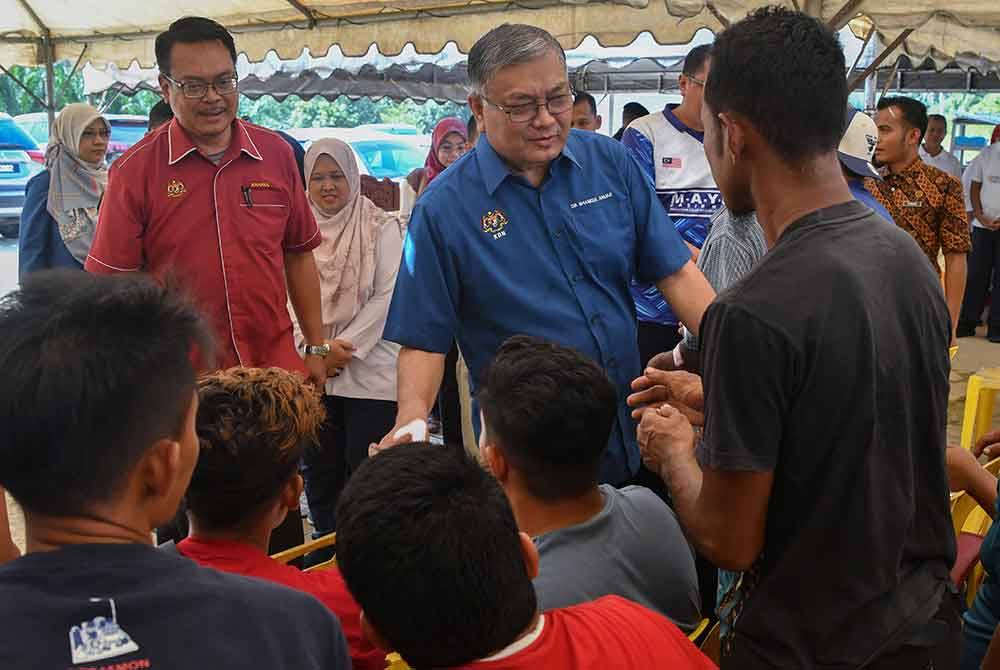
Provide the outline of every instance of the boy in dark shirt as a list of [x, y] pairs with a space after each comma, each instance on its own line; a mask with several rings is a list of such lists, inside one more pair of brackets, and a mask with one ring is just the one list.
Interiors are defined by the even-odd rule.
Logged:
[[713, 67], [704, 91], [705, 150], [726, 204], [736, 215], [755, 209], [771, 250], [741, 281], [720, 294], [701, 320], [705, 428], [700, 440], [676, 407], [661, 404], [644, 410], [638, 434], [642, 453], [668, 483], [687, 537], [717, 566], [743, 572], [720, 603], [720, 615], [728, 629], [722, 640], [722, 669], [809, 668], [818, 669], [957, 668], [960, 623], [950, 592], [949, 569], [955, 557], [944, 456], [951, 327], [939, 281], [912, 238], [856, 201], [844, 180], [837, 155], [847, 95], [844, 55], [834, 33], [815, 18], [780, 8], [764, 8], [718, 35], [713, 47]]
[[242, 668], [325, 670], [351, 667], [343, 635], [333, 615], [314, 598], [275, 585], [205, 569], [182, 557], [151, 547], [151, 530], [173, 517], [198, 457], [194, 358], [211, 356], [210, 333], [196, 309], [171, 290], [142, 277], [103, 277], [62, 271], [33, 274], [19, 290], [0, 301], [0, 439], [0, 482], [26, 511], [27, 555], [0, 567], [0, 667], [20, 670], [117, 667], [165, 669]]

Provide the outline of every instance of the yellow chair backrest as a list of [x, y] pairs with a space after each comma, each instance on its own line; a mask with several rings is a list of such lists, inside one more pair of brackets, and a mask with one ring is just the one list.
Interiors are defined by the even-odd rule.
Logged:
[[[331, 533], [315, 540], [309, 541], [295, 547], [273, 554], [271, 558], [281, 563], [287, 563], [295, 559], [320, 549], [336, 545], [336, 533]], [[318, 568], [321, 566], [314, 566]]]
[[387, 664], [386, 670], [412, 670], [410, 666], [402, 658], [398, 653], [393, 652], [387, 655], [385, 659]]
[[953, 521], [953, 525], [956, 536], [961, 532], [966, 522], [969, 518], [979, 507], [978, 503], [967, 491], [963, 491], [952, 498], [951, 509]]
[[708, 626], [709, 622], [709, 618], [703, 618], [692, 632], [688, 634], [688, 638], [691, 642], [696, 643], [702, 634]]

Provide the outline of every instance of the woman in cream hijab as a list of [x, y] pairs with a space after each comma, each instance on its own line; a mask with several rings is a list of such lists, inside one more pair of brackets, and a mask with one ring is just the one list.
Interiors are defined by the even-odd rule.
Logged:
[[46, 153], [46, 170], [33, 177], [27, 185], [19, 235], [19, 273], [21, 277], [32, 271], [60, 267], [82, 268], [92, 242], [97, 222], [97, 209], [107, 184], [107, 169], [105, 157], [110, 137], [110, 125], [96, 109], [84, 103], [75, 103], [64, 107], [52, 126]]
[[305, 155], [304, 170], [310, 203], [324, 240], [314, 253], [321, 280], [323, 327], [331, 351], [327, 358], [328, 377], [325, 399], [329, 417], [320, 434], [320, 448], [306, 455], [303, 468], [307, 497], [317, 536], [335, 531], [334, 507], [348, 475], [367, 458], [369, 443], [377, 443], [394, 426], [396, 411], [396, 367], [399, 345], [381, 339], [402, 253], [403, 230], [397, 218], [382, 211], [360, 193], [360, 176], [353, 150], [345, 143], [335, 139], [322, 139], [313, 143]]

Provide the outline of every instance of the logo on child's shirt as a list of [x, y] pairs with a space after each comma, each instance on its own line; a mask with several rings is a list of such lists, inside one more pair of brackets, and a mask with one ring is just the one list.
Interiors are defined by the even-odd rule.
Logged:
[[114, 598], [90, 598], [91, 603], [109, 602], [110, 619], [100, 615], [71, 627], [69, 635], [72, 665], [98, 661], [123, 655], [138, 651], [139, 647], [118, 624]]

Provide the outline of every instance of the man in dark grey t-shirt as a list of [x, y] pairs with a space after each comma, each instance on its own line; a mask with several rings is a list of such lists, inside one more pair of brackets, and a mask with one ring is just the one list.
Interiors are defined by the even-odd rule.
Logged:
[[960, 624], [950, 590], [949, 569], [956, 555], [949, 510], [944, 450], [948, 391], [950, 323], [940, 284], [913, 239], [856, 201], [843, 178], [837, 155], [847, 94], [844, 55], [834, 33], [815, 18], [780, 8], [764, 8], [722, 32], [713, 45], [713, 70], [705, 86], [705, 150], [727, 206], [736, 214], [755, 209], [771, 250], [741, 282], [720, 294], [701, 323], [705, 426], [700, 441], [680, 411], [665, 403], [644, 409], [638, 437], [644, 458], [668, 483], [680, 521], [697, 548], [719, 567], [743, 572], [719, 607], [729, 629], [722, 639], [721, 669], [804, 668], [824, 670], [958, 667]]
[[515, 336], [504, 342], [489, 368], [479, 393], [484, 429], [481, 441], [483, 458], [506, 492], [521, 530], [533, 537], [540, 555], [539, 576], [533, 581], [542, 611], [591, 601], [606, 595], [618, 595], [664, 614], [686, 633], [692, 631], [700, 620], [698, 583], [692, 551], [671, 509], [647, 488], [632, 486], [620, 489], [598, 483], [599, 468], [615, 418], [617, 392], [605, 373], [596, 363], [572, 349], [527, 336]]

